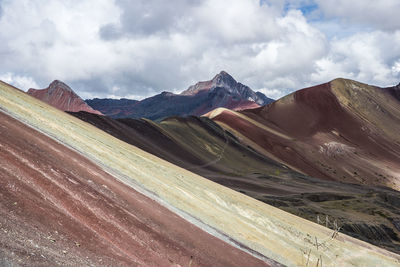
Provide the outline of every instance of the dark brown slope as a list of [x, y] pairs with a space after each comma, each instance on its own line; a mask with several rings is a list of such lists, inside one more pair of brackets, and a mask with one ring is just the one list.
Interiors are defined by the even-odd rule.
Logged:
[[330, 180], [352, 183], [387, 186], [400, 191], [400, 103], [389, 89], [375, 87], [344, 79], [338, 79], [329, 83], [300, 90], [265, 107], [253, 110], [243, 111], [241, 115], [226, 111], [215, 113], [212, 119], [227, 126], [245, 138], [246, 142], [257, 144], [259, 152], [272, 156], [282, 162], [302, 172], [312, 176]]
[[127, 142], [155, 155], [221, 184], [260, 200], [315, 222], [325, 222], [327, 215], [329, 221], [327, 225], [333, 229], [335, 220], [343, 232], [384, 248], [400, 253], [400, 193], [386, 188], [354, 185], [331, 181], [326, 181], [309, 177], [291, 170], [259, 154], [252, 149], [244, 145], [240, 141], [207, 118], [190, 117], [184, 118], [170, 118], [159, 123], [155, 123], [147, 120], [121, 119], [116, 120], [103, 116], [98, 116], [82, 112], [72, 114]]
[[128, 117], [134, 108], [135, 104], [139, 101], [135, 100], [127, 99], [124, 98], [120, 99], [111, 99], [107, 98], [105, 99], [93, 98], [95, 99], [86, 100], [85, 102], [89, 104], [92, 107], [97, 110], [101, 110], [102, 113], [108, 115], [106, 116], [115, 117]]
[[0, 265], [51, 266], [59, 265], [82, 266], [168, 266], [176, 264], [183, 266], [226, 266], [230, 265], [243, 266], [247, 264], [257, 266], [265, 266], [265, 263], [204, 232], [153, 201], [119, 182], [84, 157], [10, 117], [0, 112]]
[[55, 80], [48, 87], [44, 89], [29, 89], [27, 93], [32, 96], [45, 102], [61, 110], [66, 111], [76, 112], [80, 111], [84, 111], [96, 114], [102, 115], [102, 113], [92, 108], [87, 104], [67, 85], [61, 81]]
[[248, 190], [256, 194], [259, 190], [258, 179], [249, 179], [248, 176], [257, 176], [256, 171], [273, 174], [277, 172], [285, 174], [294, 173], [279, 164], [259, 154], [252, 149], [243, 145], [233, 136], [224, 130], [210, 119], [192, 116], [183, 118], [179, 117], [171, 117], [159, 123], [143, 119], [113, 119], [106, 116], [99, 116], [84, 112], [69, 113], [89, 123], [124, 141], [184, 168], [207, 177], [221, 184], [226, 185], [237, 190]]

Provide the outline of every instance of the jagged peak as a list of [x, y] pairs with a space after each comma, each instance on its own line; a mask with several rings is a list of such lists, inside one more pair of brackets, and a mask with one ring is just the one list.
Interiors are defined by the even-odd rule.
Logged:
[[214, 76], [214, 78], [208, 81], [204, 81], [198, 82], [194, 85], [190, 86], [187, 90], [184, 91], [180, 94], [187, 95], [194, 94], [200, 91], [205, 90], [209, 90], [210, 88], [217, 87], [231, 87], [236, 86], [237, 82], [230, 74], [225, 71], [221, 70], [218, 74]]
[[50, 83], [49, 88], [48, 86], [49, 91], [55, 90], [55, 89], [59, 88], [70, 92], [74, 92], [68, 85], [63, 82], [59, 80], [54, 80], [54, 81]]
[[225, 89], [225, 93], [228, 95], [234, 96], [254, 102], [259, 105], [264, 105], [272, 101], [264, 95], [257, 94], [247, 86], [240, 83], [235, 80], [230, 74], [223, 70], [222, 70], [211, 80], [198, 82], [194, 85], [191, 86], [186, 90], [181, 93], [181, 95], [195, 95], [202, 92], [214, 93], [221, 92], [220, 88], [221, 89]]
[[229, 77], [233, 78], [229, 73], [223, 70], [219, 72], [215, 77], [219, 77], [220, 76], [225, 77]]
[[237, 82], [230, 74], [223, 70], [213, 78], [212, 81], [217, 84], [226, 83], [237, 83]]

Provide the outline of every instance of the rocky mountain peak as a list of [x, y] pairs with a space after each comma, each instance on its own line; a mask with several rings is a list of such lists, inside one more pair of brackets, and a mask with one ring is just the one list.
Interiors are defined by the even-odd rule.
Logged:
[[55, 90], [60, 89], [64, 91], [70, 92], [74, 93], [72, 89], [66, 84], [63, 82], [59, 80], [53, 80], [55, 81], [51, 82], [48, 88], [50, 92]]
[[231, 75], [224, 71], [221, 71], [220, 73], [215, 76], [212, 80], [213, 85], [214, 85], [217, 87], [231, 87], [238, 83], [237, 82]]
[[239, 100], [248, 101], [253, 102], [260, 106], [266, 105], [274, 100], [268, 98], [260, 92], [255, 93], [251, 88], [238, 82], [229, 74], [225, 71], [220, 71], [212, 80], [199, 82], [194, 85], [190, 86], [187, 90], [181, 93], [183, 95], [196, 95], [200, 93], [207, 93], [213, 95], [217, 95], [215, 90], [217, 90], [219, 96], [224, 95], [227, 97]]
[[186, 90], [181, 93], [183, 95], [194, 95], [201, 92], [207, 91], [211, 91], [217, 87], [222, 87], [228, 89], [231, 93], [232, 89], [236, 87], [238, 83], [237, 82], [231, 75], [224, 71], [221, 71], [221, 72], [214, 76], [214, 78], [208, 81], [203, 81], [196, 83], [197, 84], [191, 86]]

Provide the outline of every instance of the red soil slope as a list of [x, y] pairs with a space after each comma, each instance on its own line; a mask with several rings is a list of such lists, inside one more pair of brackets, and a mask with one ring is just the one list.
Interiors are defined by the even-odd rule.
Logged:
[[55, 80], [50, 84], [48, 88], [39, 90], [30, 88], [27, 93], [63, 111], [68, 111], [73, 112], [84, 111], [96, 114], [102, 115], [102, 113], [92, 108], [87, 104], [68, 86], [61, 81]]
[[299, 171], [312, 176], [330, 180], [354, 183], [387, 186], [400, 191], [400, 103], [393, 93], [393, 88], [379, 88], [344, 79], [337, 79], [332, 82], [300, 90], [265, 107], [236, 113], [227, 110], [210, 115], [214, 120], [231, 129], [243, 138], [245, 142], [254, 146], [261, 152]]
[[0, 210], [0, 265], [11, 265], [42, 266], [46, 265], [103, 266], [170, 266], [174, 265], [187, 266], [266, 266], [267, 264], [240, 250], [206, 233], [133, 189], [122, 184], [86, 158], [12, 118], [0, 112]]

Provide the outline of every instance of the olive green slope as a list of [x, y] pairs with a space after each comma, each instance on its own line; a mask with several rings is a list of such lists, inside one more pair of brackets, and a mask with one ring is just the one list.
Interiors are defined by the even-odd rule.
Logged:
[[400, 266], [400, 256], [342, 234], [337, 235], [331, 230], [280, 210], [210, 181], [158, 158], [133, 146], [119, 140], [89, 124], [51, 107], [1, 82], [0, 87], [0, 106], [1, 110], [27, 124], [47, 134], [51, 137], [71, 147], [96, 162], [125, 183], [151, 196], [162, 204], [203, 228], [228, 241], [232, 240], [259, 253], [288, 266], [314, 266], [322, 262], [326, 266]]

